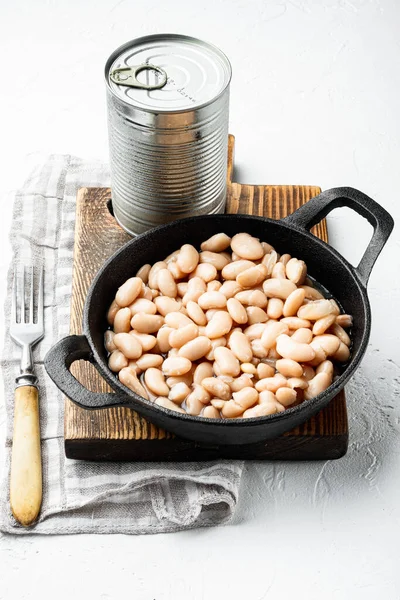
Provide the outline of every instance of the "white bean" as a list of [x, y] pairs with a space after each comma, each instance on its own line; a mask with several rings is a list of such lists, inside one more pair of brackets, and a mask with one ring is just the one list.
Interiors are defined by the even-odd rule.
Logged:
[[210, 404], [218, 410], [221, 410], [225, 404], [226, 402], [227, 401], [217, 398], [213, 398], [212, 400], [211, 398]]
[[301, 365], [297, 362], [291, 359], [283, 358], [285, 359], [280, 359], [276, 361], [276, 368], [280, 373], [286, 377], [296, 377], [300, 378], [303, 374], [303, 369]]
[[[250, 288], [254, 287], [258, 285], [266, 279], [267, 273], [267, 268], [262, 264], [260, 264], [245, 270], [238, 274], [236, 278], [237, 283], [243, 288]], [[282, 267], [284, 269], [283, 264]]]
[[145, 313], [136, 313], [132, 318], [130, 322], [132, 328], [136, 330], [141, 333], [145, 333], [149, 334], [157, 332], [161, 328], [164, 323], [164, 319], [162, 316], [149, 314]]
[[[183, 279], [186, 275], [179, 267], [177, 261], [178, 260], [172, 260], [172, 261], [168, 263], [167, 268], [168, 270], [171, 274], [174, 280]], [[177, 292], [177, 287], [176, 290]]]
[[165, 324], [170, 327], [177, 329], [183, 327], [187, 325], [192, 325], [194, 324], [192, 320], [181, 312], [169, 312], [165, 317]]
[[315, 353], [315, 355], [313, 359], [309, 361], [311, 366], [315, 367], [319, 365], [319, 364], [327, 359], [327, 354], [318, 341], [314, 339], [310, 344], [310, 346], [313, 350]]
[[269, 351], [265, 348], [260, 339], [255, 339], [250, 342], [250, 343], [253, 355], [253, 357], [260, 359], [263, 359], [268, 357], [269, 353]]
[[233, 418], [243, 414], [244, 411], [253, 406], [257, 403], [259, 395], [257, 391], [252, 387], [245, 387], [238, 391], [233, 393], [233, 399], [228, 401], [222, 408], [222, 415], [227, 418]]
[[157, 290], [152, 290], [148, 287], [144, 285], [139, 296], [139, 298], [143, 298], [147, 300], [151, 301], [157, 296], [158, 292]]
[[137, 313], [141, 312], [149, 314], [153, 314], [153, 315], [157, 313], [157, 307], [155, 303], [147, 299], [143, 298], [137, 298], [129, 307], [132, 316]]
[[149, 397], [147, 392], [140, 382], [138, 378], [135, 370], [130, 367], [126, 367], [119, 371], [118, 377], [121, 383], [127, 387], [140, 396], [148, 400]]
[[158, 287], [161, 293], [166, 296], [173, 298], [177, 297], [177, 290], [176, 283], [172, 274], [168, 269], [160, 269], [157, 275], [157, 281]]
[[234, 252], [239, 256], [244, 259], [251, 260], [256, 260], [261, 259], [264, 255], [264, 251], [262, 246], [258, 239], [252, 236], [247, 233], [240, 233], [232, 237], [231, 243], [231, 247]]
[[337, 336], [339, 340], [345, 344], [346, 346], [350, 346], [351, 342], [351, 340], [347, 333], [341, 326], [336, 323], [334, 323], [329, 329], [328, 333], [332, 333], [333, 335]]
[[189, 316], [197, 325], [204, 326], [207, 324], [207, 319], [205, 314], [201, 307], [197, 303], [193, 301], [189, 301], [186, 306], [187, 311]]
[[167, 296], [159, 296], [154, 299], [154, 304], [159, 313], [164, 317], [171, 312], [179, 312], [182, 306], [181, 302]]
[[308, 381], [314, 377], [315, 375], [315, 370], [309, 365], [303, 365], [305, 364], [302, 365], [303, 369], [303, 376], [306, 381]]
[[112, 330], [107, 330], [104, 335], [104, 343], [106, 350], [110, 353], [117, 349], [114, 343], [114, 338], [115, 334]]
[[217, 312], [206, 326], [206, 336], [211, 339], [219, 338], [223, 336], [229, 332], [232, 326], [232, 319], [228, 312], [222, 311]]
[[295, 331], [291, 336], [292, 340], [299, 342], [309, 344], [312, 340], [313, 339], [313, 335], [311, 330], [307, 328], [300, 328], [296, 330]]
[[270, 298], [268, 302], [267, 310], [267, 314], [270, 319], [274, 319], [276, 320], [281, 318], [283, 314], [284, 303], [282, 299], [276, 298]]
[[288, 280], [278, 279], [269, 279], [263, 282], [263, 290], [265, 294], [268, 298], [279, 298], [282, 300], [286, 300], [292, 292], [296, 290], [296, 285], [292, 282]]
[[337, 315], [336, 316], [340, 315], [340, 309], [336, 301], [332, 298], [331, 297], [330, 301], [332, 305], [333, 309], [333, 314]]
[[270, 391], [274, 393], [280, 388], [287, 386], [287, 380], [282, 374], [276, 373], [273, 377], [269, 377], [259, 380], [255, 385], [256, 390], [260, 392], [266, 390]]
[[168, 396], [170, 390], [168, 386], [165, 381], [165, 378], [161, 370], [151, 367], [145, 371], [144, 376], [144, 380], [146, 385], [149, 390], [158, 396]]
[[166, 383], [170, 388], [171, 389], [176, 385], [180, 383], [184, 383], [189, 387], [192, 385], [193, 381], [193, 377], [192, 370], [189, 371], [189, 372], [183, 375], [179, 376], [171, 376], [166, 379]]
[[307, 274], [307, 268], [305, 262], [296, 258], [291, 258], [286, 265], [286, 274], [287, 278], [297, 285], [303, 284]]
[[115, 300], [120, 307], [126, 307], [133, 303], [138, 296], [141, 291], [143, 282], [141, 278], [137, 277], [129, 278], [122, 286], [120, 286], [116, 294]]
[[257, 323], [247, 327], [243, 332], [250, 341], [256, 340], [257, 339], [261, 339], [262, 336], [266, 328], [266, 323]]
[[223, 283], [219, 290], [219, 291], [225, 295], [227, 299], [229, 299], [235, 296], [238, 292], [242, 291], [242, 289], [240, 285], [234, 280], [228, 280]]
[[195, 270], [191, 273], [190, 277], [198, 277], [202, 279], [207, 283], [217, 278], [217, 272], [216, 268], [212, 265], [208, 263], [202, 263], [197, 266]]
[[222, 270], [226, 265], [230, 263], [230, 259], [228, 259], [222, 254], [212, 252], [208, 251], [204, 251], [199, 254], [199, 263], [205, 263], [212, 264], [218, 271]]
[[293, 389], [303, 389], [301, 390], [307, 389], [308, 385], [308, 381], [305, 378], [301, 377], [291, 377], [287, 379], [287, 386]]
[[333, 306], [329, 300], [324, 299], [322, 300], [318, 300], [312, 301], [300, 307], [297, 313], [298, 317], [313, 321], [318, 320], [332, 313], [333, 311]]
[[329, 334], [321, 334], [323, 335], [316, 336], [313, 341], [319, 344], [323, 349], [327, 356], [334, 355], [338, 350], [341, 342], [335, 335]]
[[286, 279], [286, 271], [285, 267], [281, 262], [277, 262], [274, 266], [271, 273], [271, 278], [284, 279]]
[[331, 384], [332, 380], [329, 374], [325, 372], [321, 372], [317, 374], [316, 373], [315, 377], [308, 382], [308, 388], [304, 392], [304, 396], [305, 400], [310, 400], [320, 394], [328, 388]]
[[214, 397], [219, 398], [223, 400], [229, 400], [231, 397], [231, 391], [229, 385], [218, 378], [214, 377], [207, 377], [202, 380], [201, 386]]
[[157, 261], [151, 268], [149, 273], [148, 282], [148, 286], [152, 289], [158, 289], [157, 278], [158, 280], [158, 272], [162, 269], [167, 269], [167, 264], [163, 261]]
[[190, 393], [191, 390], [187, 384], [182, 381], [174, 386], [168, 394], [168, 398], [175, 403], [181, 404]]
[[340, 341], [339, 349], [337, 350], [335, 354], [332, 355], [332, 358], [340, 362], [347, 362], [347, 361], [350, 357], [350, 351], [348, 346], [342, 342]]
[[272, 251], [264, 256], [262, 260], [262, 264], [266, 265], [267, 271], [267, 276], [271, 276], [274, 267], [278, 260], [278, 255], [276, 251], [272, 249]]
[[[351, 315], [345, 314], [340, 315], [336, 316], [336, 323], [342, 327], [343, 328], [348, 328], [352, 327], [353, 323], [353, 320]], [[219, 291], [222, 291], [222, 287], [221, 290]]]
[[185, 374], [189, 372], [192, 366], [191, 361], [186, 358], [177, 356], [171, 358], [167, 358], [162, 365], [162, 369], [163, 373], [167, 376], [180, 376]]
[[204, 336], [199, 336], [194, 339], [190, 340], [180, 347], [178, 355], [185, 358], [189, 359], [190, 361], [194, 361], [198, 360], [206, 355], [210, 352], [212, 346], [210, 341], [208, 337]]
[[128, 360], [122, 352], [118, 350], [114, 350], [110, 355], [108, 359], [108, 365], [110, 369], [114, 372], [119, 372], [123, 368], [128, 366]]
[[[302, 328], [309, 328], [311, 327], [311, 323], [310, 321], [305, 319], [301, 319], [297, 317], [284, 317], [279, 321], [286, 324], [290, 330], [296, 330]], [[271, 304], [272, 300], [270, 300]]]
[[239, 391], [245, 387], [254, 387], [253, 381], [250, 375], [246, 374], [243, 374], [238, 377], [232, 380], [233, 381], [229, 383], [230, 388], [232, 392], [236, 392]]
[[130, 309], [126, 307], [118, 310], [118, 311], [115, 315], [113, 326], [115, 333], [120, 333], [124, 332], [127, 333], [130, 331], [131, 317], [132, 317]]
[[321, 362], [316, 369], [316, 374], [323, 372], [327, 373], [332, 379], [333, 377], [334, 369], [333, 364], [330, 360], [326, 360], [322, 362]]
[[240, 372], [240, 365], [239, 361], [234, 354], [229, 348], [223, 347], [217, 347], [214, 352], [215, 361], [217, 364], [222, 374], [227, 375], [235, 377], [239, 376]]
[[239, 274], [247, 269], [255, 266], [254, 262], [247, 260], [238, 260], [228, 264], [222, 269], [221, 274], [224, 280], [235, 280]]
[[251, 347], [249, 339], [245, 334], [240, 331], [234, 331], [229, 338], [229, 346], [234, 355], [239, 361], [247, 363], [250, 362], [253, 356]]
[[227, 299], [226, 299], [225, 295], [217, 291], [213, 292], [207, 292], [201, 295], [198, 299], [198, 303], [200, 307], [204, 310], [211, 309], [218, 309], [226, 307], [227, 303]]
[[108, 310], [107, 316], [107, 320], [109, 324], [109, 325], [113, 325], [115, 317], [117, 313], [121, 307], [119, 306], [115, 300], [114, 299]]
[[[147, 352], [155, 347], [157, 343], [157, 341], [156, 337], [148, 334], [141, 333], [135, 330], [131, 330], [128, 335], [134, 336], [140, 343], [142, 347], [144, 352]], [[156, 352], [156, 350], [153, 351]]]
[[280, 404], [285, 407], [291, 406], [296, 400], [297, 399], [297, 395], [296, 390], [288, 387], [283, 387], [278, 389], [275, 393], [277, 399]]
[[296, 316], [297, 312], [303, 303], [305, 297], [305, 293], [303, 289], [299, 288], [291, 293], [287, 298], [284, 304], [283, 309], [283, 313], [284, 317]]
[[230, 245], [232, 239], [224, 233], [219, 233], [214, 235], [207, 240], [201, 244], [201, 250], [203, 251], [220, 252], [227, 249]]
[[277, 413], [278, 411], [278, 403], [274, 402], [275, 403], [266, 403], [258, 404], [253, 407], [248, 409], [243, 413], [242, 418], [252, 418], [266, 416]]
[[315, 352], [311, 345], [294, 341], [292, 338], [285, 334], [278, 335], [276, 342], [276, 349], [278, 353], [284, 358], [288, 358], [293, 360], [297, 362], [307, 362], [313, 360], [315, 357]]
[[332, 313], [328, 315], [319, 319], [314, 323], [312, 331], [314, 335], [321, 335], [335, 322], [336, 316]]
[[149, 273], [151, 269], [151, 265], [149, 264], [145, 264], [137, 271], [136, 276], [137, 277], [141, 278], [144, 283], [147, 284], [148, 282]]
[[179, 329], [173, 330], [170, 334], [169, 339], [169, 343], [172, 348], [180, 348], [198, 336], [198, 327], [194, 324], [189, 324]]
[[202, 380], [207, 377], [212, 377], [213, 375], [213, 371], [212, 364], [208, 362], [204, 361], [199, 364], [196, 368], [194, 372], [193, 379], [194, 384], [201, 384]]
[[181, 413], [186, 413], [186, 411], [172, 401], [167, 398], [163, 397], [160, 397], [155, 400], [155, 404], [164, 408], [166, 408], [173, 411]]
[[248, 320], [248, 316], [246, 311], [244, 307], [237, 298], [230, 297], [227, 301], [227, 309], [230, 315], [235, 322], [239, 324], [245, 324]]
[[220, 291], [218, 290], [222, 287], [222, 283], [220, 281], [214, 280], [208, 283], [207, 284], [207, 290], [208, 292], [213, 291]]
[[250, 306], [254, 306], [262, 308], [266, 308], [268, 301], [266, 295], [260, 290], [245, 290], [237, 293], [234, 297], [242, 303], [242, 304]]
[[219, 411], [214, 407], [212, 406], [206, 406], [203, 411], [202, 416], [206, 418], [210, 418], [219, 419], [221, 418], [220, 415]]
[[211, 347], [209, 351], [205, 356], [206, 359], [210, 361], [214, 361], [214, 353], [216, 348], [218, 347], [225, 346], [227, 345], [227, 341], [225, 337], [221, 336], [222, 337], [216, 338], [211, 340]]
[[187, 292], [188, 288], [188, 282], [178, 282], [177, 284], [177, 288], [178, 296], [181, 298], [183, 298]]
[[157, 334], [157, 341], [160, 352], [164, 353], [168, 352], [171, 348], [171, 346], [169, 342], [169, 338], [170, 334], [175, 330], [171, 327], [167, 326], [164, 325], [164, 326], [160, 328]]
[[139, 369], [143, 371], [151, 367], [160, 367], [163, 361], [163, 357], [157, 354], [145, 353], [141, 357], [137, 359], [136, 363]]
[[302, 285], [301, 287], [305, 292], [305, 298], [311, 300], [317, 300], [324, 299], [324, 296], [316, 289], [315, 288], [308, 285]]
[[261, 342], [266, 349], [272, 348], [276, 346], [277, 339], [281, 334], [285, 334], [289, 332], [287, 325], [279, 321], [269, 320], [266, 324], [263, 333], [261, 337]]
[[284, 254], [280, 257], [279, 262], [281, 262], [285, 267], [287, 264], [291, 259], [292, 258], [290, 254]]
[[114, 343], [117, 348], [129, 359], [135, 359], [139, 358], [142, 354], [143, 350], [142, 346], [136, 337], [127, 333], [119, 333], [114, 335]]
[[255, 306], [248, 306], [247, 308], [246, 306], [247, 321], [249, 325], [257, 323], [265, 323], [269, 318], [267, 314], [262, 308]]
[[198, 265], [199, 259], [199, 254], [193, 245], [186, 244], [181, 247], [181, 249], [177, 258], [177, 263], [179, 267], [183, 273], [191, 273], [195, 270]]
[[251, 363], [241, 363], [240, 368], [243, 373], [247, 373], [249, 375], [257, 375], [257, 367], [250, 362]]

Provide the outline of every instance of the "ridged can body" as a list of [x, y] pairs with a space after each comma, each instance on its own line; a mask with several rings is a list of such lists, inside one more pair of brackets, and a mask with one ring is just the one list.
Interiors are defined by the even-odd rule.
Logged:
[[[114, 215], [121, 226], [132, 235], [141, 233], [155, 226], [183, 217], [223, 212], [225, 208], [229, 106], [229, 87], [231, 72], [229, 61], [218, 49], [193, 38], [171, 34], [149, 36], [132, 41], [115, 51], [106, 64], [107, 95], [112, 197]], [[119, 85], [111, 80], [110, 73], [115, 76], [139, 65], [147, 65], [141, 80], [144, 85], [156, 85], [160, 78], [159, 73], [150, 70], [153, 64], [162, 72], [166, 74], [166, 84], [158, 89], [141, 89], [124, 84]]]

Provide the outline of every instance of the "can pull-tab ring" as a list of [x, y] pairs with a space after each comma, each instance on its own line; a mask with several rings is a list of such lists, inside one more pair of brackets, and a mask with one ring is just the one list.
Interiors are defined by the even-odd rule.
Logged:
[[[137, 66], [115, 68], [110, 74], [110, 78], [113, 83], [119, 85], [148, 90], [153, 90], [163, 88], [167, 82], [167, 74], [163, 69], [157, 66], [145, 63]], [[151, 84], [142, 83], [137, 79], [137, 75], [141, 72], [146, 70], [153, 71], [161, 75], [161, 79], [157, 83]]]

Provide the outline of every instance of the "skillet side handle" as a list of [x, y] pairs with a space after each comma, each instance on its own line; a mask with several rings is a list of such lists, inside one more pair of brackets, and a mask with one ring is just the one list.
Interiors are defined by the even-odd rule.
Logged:
[[390, 214], [380, 205], [362, 192], [350, 187], [342, 187], [328, 190], [313, 198], [290, 215], [282, 220], [289, 225], [304, 230], [308, 230], [319, 222], [333, 210], [340, 207], [349, 207], [368, 220], [374, 230], [369, 244], [361, 260], [356, 269], [359, 278], [366, 288], [368, 280], [373, 267], [382, 249], [388, 240], [394, 225], [394, 221]]
[[96, 393], [89, 390], [82, 385], [72, 374], [69, 369], [72, 364], [76, 361], [82, 359], [90, 362], [96, 366], [92, 359], [92, 353], [87, 338], [83, 335], [73, 335], [64, 338], [54, 345], [45, 356], [44, 363], [45, 368], [49, 376], [60, 390], [77, 405], [86, 409], [96, 409], [114, 406], [129, 405], [129, 397], [119, 393]]

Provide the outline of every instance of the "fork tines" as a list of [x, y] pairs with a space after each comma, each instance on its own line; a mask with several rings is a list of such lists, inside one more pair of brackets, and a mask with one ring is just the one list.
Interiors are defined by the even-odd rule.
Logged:
[[[17, 267], [14, 272], [11, 305], [11, 322], [15, 324], [26, 324], [24, 323], [43, 325], [43, 287], [44, 271], [43, 266], [38, 269], [39, 275], [38, 283], [36, 321], [34, 317], [34, 300], [35, 296], [34, 281], [35, 280], [34, 273], [35, 270], [33, 266], [29, 267], [22, 267], [22, 274], [19, 279]], [[30, 273], [30, 289], [26, 291], [25, 280], [25, 272], [27, 269]], [[28, 312], [26, 305], [26, 297], [29, 290], [29, 307]], [[20, 299], [20, 307], [19, 314], [20, 318], [18, 320], [18, 299]]]

